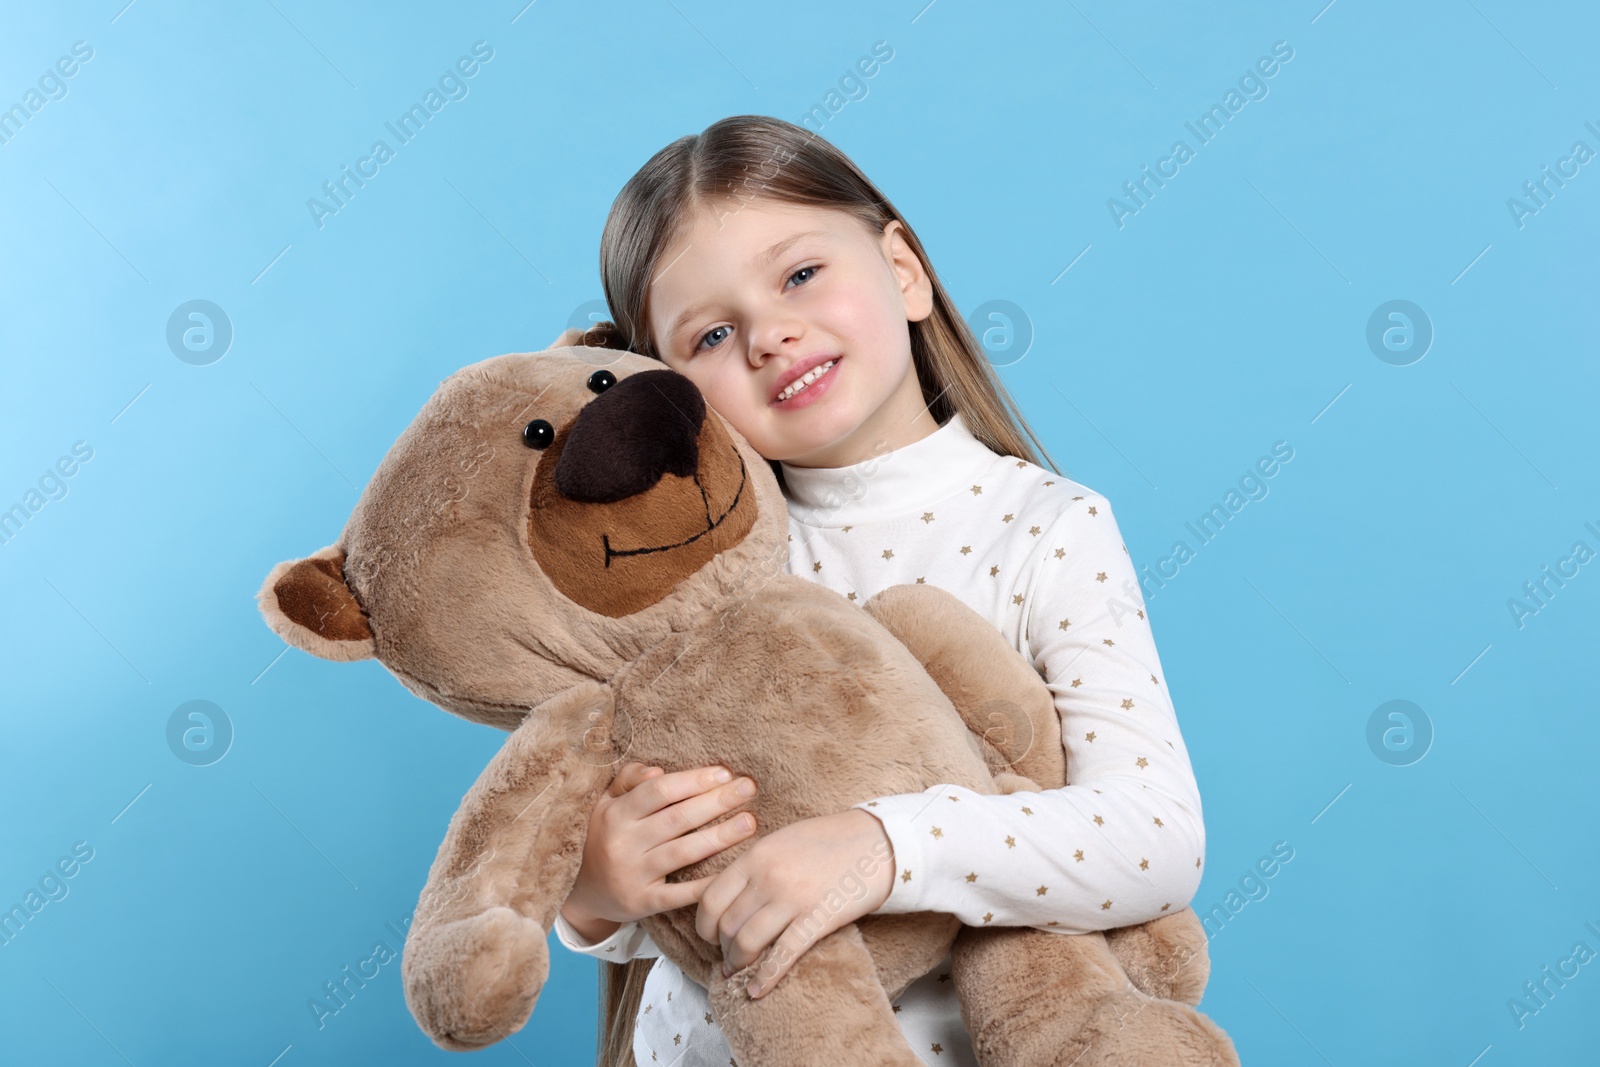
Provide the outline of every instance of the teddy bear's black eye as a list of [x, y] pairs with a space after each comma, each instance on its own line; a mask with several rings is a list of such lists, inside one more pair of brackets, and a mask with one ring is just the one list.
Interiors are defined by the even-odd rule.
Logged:
[[592, 373], [587, 380], [587, 386], [592, 392], [599, 394], [617, 383], [617, 379], [613, 373], [608, 370], [601, 369]]
[[548, 421], [541, 419], [535, 419], [527, 424], [522, 432], [523, 443], [529, 448], [542, 450], [554, 442], [555, 430]]

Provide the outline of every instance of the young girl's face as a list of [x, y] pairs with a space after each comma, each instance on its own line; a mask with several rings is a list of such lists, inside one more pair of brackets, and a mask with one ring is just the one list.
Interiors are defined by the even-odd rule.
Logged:
[[[895, 220], [879, 235], [844, 211], [764, 200], [707, 206], [693, 216], [682, 235], [663, 255], [648, 297], [648, 321], [654, 346], [667, 366], [691, 378], [711, 405], [766, 458], [815, 467], [844, 466], [922, 438], [938, 426], [925, 404], [911, 357], [909, 322], [924, 319], [932, 309], [931, 282]], [[821, 374], [799, 391], [792, 389], [810, 373]]]

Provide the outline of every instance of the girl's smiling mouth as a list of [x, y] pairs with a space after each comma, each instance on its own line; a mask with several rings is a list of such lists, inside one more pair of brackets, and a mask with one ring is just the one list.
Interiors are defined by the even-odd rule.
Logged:
[[798, 374], [793, 375], [777, 390], [771, 403], [772, 407], [787, 410], [803, 407], [820, 398], [832, 384], [836, 377], [835, 372], [843, 356], [832, 356], [818, 359]]

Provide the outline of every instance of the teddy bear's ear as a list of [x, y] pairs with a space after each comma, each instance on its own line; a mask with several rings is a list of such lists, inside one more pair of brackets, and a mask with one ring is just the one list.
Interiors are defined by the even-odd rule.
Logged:
[[568, 328], [554, 341], [548, 347], [546, 351], [557, 348], [579, 346], [614, 349], [625, 351], [631, 350], [631, 346], [619, 327], [607, 319], [592, 323], [587, 329]]
[[345, 551], [334, 544], [306, 558], [279, 563], [268, 575], [257, 597], [260, 609], [269, 627], [290, 645], [326, 659], [345, 662], [371, 658], [375, 655], [375, 640], [369, 621], [344, 578]]

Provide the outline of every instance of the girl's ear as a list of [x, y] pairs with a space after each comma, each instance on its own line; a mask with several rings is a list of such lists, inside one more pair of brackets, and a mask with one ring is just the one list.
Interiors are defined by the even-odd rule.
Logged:
[[892, 219], [885, 226], [882, 237], [884, 253], [895, 273], [905, 306], [906, 317], [909, 322], [921, 321], [929, 316], [933, 309], [932, 282], [920, 258], [905, 239], [903, 224], [897, 219]]
[[292, 646], [333, 661], [348, 662], [375, 657], [375, 640], [369, 621], [344, 578], [345, 551], [335, 543], [304, 559], [286, 561], [274, 566], [257, 595], [258, 605], [269, 627]]

